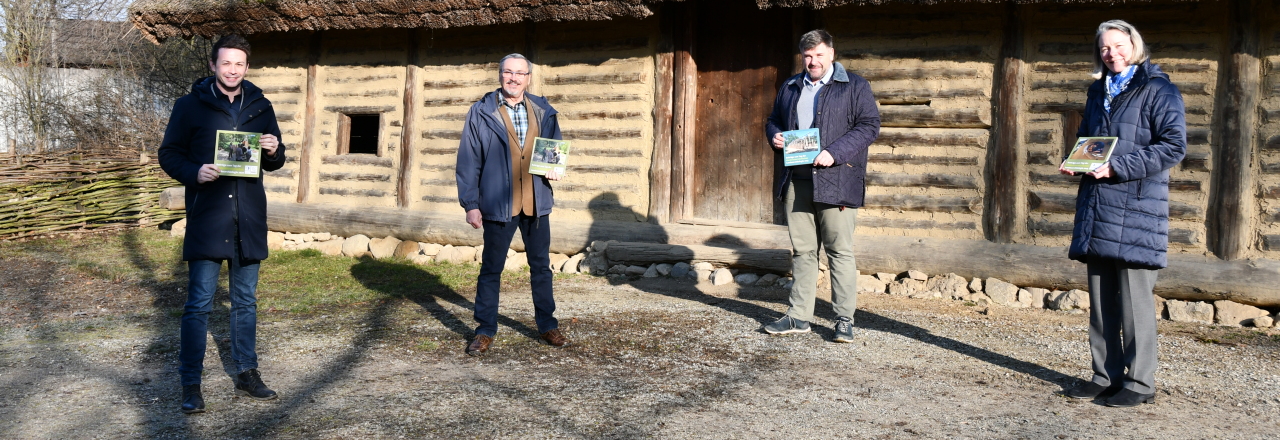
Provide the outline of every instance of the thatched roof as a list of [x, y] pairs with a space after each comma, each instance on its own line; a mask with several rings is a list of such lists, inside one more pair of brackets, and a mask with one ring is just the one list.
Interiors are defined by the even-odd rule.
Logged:
[[[188, 38], [199, 36], [208, 38], [229, 33], [251, 34], [264, 32], [394, 28], [428, 28], [432, 29], [517, 23], [525, 21], [589, 21], [619, 18], [643, 18], [653, 15], [656, 5], [687, 0], [137, 0], [129, 7], [129, 20], [149, 40], [157, 42], [174, 37]], [[762, 9], [777, 7], [796, 7], [816, 9], [853, 4], [874, 4], [895, 3], [927, 5], [945, 2], [968, 3], [991, 3], [1005, 0], [735, 0], [753, 1]], [[1017, 3], [1053, 2], [1072, 3], [1111, 3], [1117, 0], [1012, 0]]]
[[244, 34], [281, 31], [306, 31], [340, 29], [404, 28], [443, 28], [490, 25], [528, 21], [591, 21], [625, 17], [642, 18], [654, 14], [651, 5], [662, 0], [293, 0], [136, 0], [129, 9], [130, 20], [149, 40], [158, 41], [174, 37], [190, 38], [194, 36], [209, 37], [234, 32]]

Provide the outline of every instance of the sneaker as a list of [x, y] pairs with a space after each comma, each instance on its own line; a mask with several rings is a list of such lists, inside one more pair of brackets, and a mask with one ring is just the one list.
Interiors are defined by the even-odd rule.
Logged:
[[260, 400], [269, 400], [277, 398], [277, 393], [266, 386], [260, 378], [260, 373], [255, 369], [251, 369], [237, 375], [234, 379], [236, 390], [245, 394], [252, 398]]
[[182, 398], [181, 411], [186, 414], [202, 413], [205, 409], [205, 405], [202, 397], [201, 384], [187, 385], [182, 387]]
[[835, 342], [848, 343], [854, 342], [854, 328], [852, 319], [848, 317], [839, 317], [835, 324], [835, 334], [833, 339]]
[[811, 331], [809, 323], [788, 316], [784, 316], [773, 323], [764, 326], [764, 331], [770, 334], [804, 333]]

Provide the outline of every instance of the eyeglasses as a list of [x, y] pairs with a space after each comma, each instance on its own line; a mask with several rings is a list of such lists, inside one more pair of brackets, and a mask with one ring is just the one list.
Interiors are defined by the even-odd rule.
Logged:
[[508, 70], [501, 71], [502, 76], [513, 77], [523, 77], [528, 76], [531, 72], [519, 72]]

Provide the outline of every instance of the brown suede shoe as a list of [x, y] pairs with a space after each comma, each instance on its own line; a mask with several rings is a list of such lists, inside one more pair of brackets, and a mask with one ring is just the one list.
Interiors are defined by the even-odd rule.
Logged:
[[557, 329], [553, 329], [540, 335], [540, 338], [552, 346], [561, 347], [567, 345], [569, 342], [567, 338]]
[[485, 335], [476, 335], [476, 336], [466, 349], [466, 353], [471, 356], [479, 356], [486, 352], [490, 347], [494, 339], [492, 337]]

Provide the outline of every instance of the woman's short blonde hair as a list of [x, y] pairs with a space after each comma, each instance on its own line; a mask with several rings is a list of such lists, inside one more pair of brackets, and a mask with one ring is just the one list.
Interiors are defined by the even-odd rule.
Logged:
[[1099, 25], [1095, 37], [1095, 41], [1093, 53], [1094, 69], [1091, 76], [1099, 80], [1107, 69], [1102, 60], [1099, 48], [1102, 35], [1109, 30], [1117, 30], [1129, 36], [1133, 47], [1130, 62], [1132, 64], [1138, 64], [1147, 61], [1149, 57], [1143, 38], [1134, 26], [1122, 20], [1117, 19], [1104, 22]]

